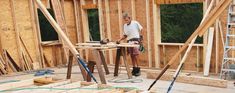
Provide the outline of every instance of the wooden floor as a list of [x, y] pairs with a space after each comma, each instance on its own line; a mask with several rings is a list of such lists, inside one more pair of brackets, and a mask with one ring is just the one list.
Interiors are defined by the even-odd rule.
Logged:
[[[11, 74], [10, 75], [0, 76], [0, 91], [3, 87], [1, 85], [5, 84], [4, 81], [20, 80], [23, 81], [28, 82], [28, 86], [27, 83], [22, 84], [20, 85], [24, 85], [26, 86], [21, 86], [18, 88], [14, 88], [17, 90], [11, 91], [6, 92], [9, 93], [43, 93], [41, 92], [48, 93], [50, 92], [55, 93], [59, 93], [63, 92], [70, 93], [78, 92], [83, 93], [83, 92], [98, 93], [137, 93], [141, 91], [147, 90], [148, 86], [155, 80], [151, 79], [147, 79], [146, 77], [146, 73], [142, 70], [142, 75], [138, 77], [134, 77], [134, 79], [141, 80], [143, 81], [141, 82], [134, 83], [130, 82], [118, 83], [110, 82], [115, 79], [121, 80], [119, 79], [127, 79], [128, 77], [125, 70], [120, 70], [120, 73], [118, 77], [113, 77], [113, 67], [109, 67], [111, 74], [105, 76], [108, 83], [107, 85], [98, 84], [92, 83], [82, 82], [82, 77], [80, 72], [78, 66], [74, 66], [73, 68], [72, 79], [70, 80], [64, 80], [66, 76], [66, 68], [49, 68], [55, 70], [55, 74], [53, 75], [47, 76], [49, 77], [53, 77], [55, 81], [50, 84], [47, 84], [39, 86], [34, 84], [30, 84], [30, 82], [28, 81], [38, 78], [42, 78], [46, 76], [39, 77], [35, 77], [33, 72], [23, 72]], [[234, 93], [235, 87], [233, 83], [235, 81], [228, 81], [228, 85], [227, 88], [221, 88], [206, 86], [189, 84], [181, 83], [176, 82], [172, 90], [172, 93], [209, 93], [213, 91], [213, 93]], [[161, 81], [160, 79], [152, 89], [151, 91], [153, 92], [162, 93], [166, 93], [166, 91], [170, 83], [170, 81]], [[97, 79], [98, 80], [99, 80], [97, 71], [95, 70], [94, 74]], [[11, 85], [12, 88], [21, 84], [14, 85]], [[13, 82], [8, 82], [11, 83]]]

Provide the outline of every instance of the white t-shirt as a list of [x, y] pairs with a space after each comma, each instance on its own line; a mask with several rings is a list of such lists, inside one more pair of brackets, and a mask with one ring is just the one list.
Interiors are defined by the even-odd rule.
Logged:
[[127, 40], [129, 40], [133, 38], [140, 38], [140, 31], [144, 28], [138, 23], [140, 22], [135, 21], [133, 21], [133, 19], [129, 25], [125, 24], [124, 25], [124, 33], [123, 34], [127, 36]]

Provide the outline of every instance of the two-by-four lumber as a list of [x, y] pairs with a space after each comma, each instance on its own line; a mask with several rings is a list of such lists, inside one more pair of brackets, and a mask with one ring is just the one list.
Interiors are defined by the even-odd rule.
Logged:
[[45, 66], [45, 64], [43, 54], [43, 50], [42, 45], [39, 45], [42, 43], [41, 38], [41, 36], [39, 22], [37, 8], [35, 1], [36, 0], [29, 0], [31, 18], [32, 22], [32, 24], [34, 24], [36, 25], [33, 25], [34, 33], [35, 39], [36, 37], [35, 44], [36, 45], [38, 45], [35, 47], [38, 47], [38, 52], [40, 56], [38, 56], [40, 59], [39, 58], [40, 62], [39, 60], [40, 64], [39, 62], [40, 68], [46, 67]]
[[81, 9], [97, 9], [98, 8], [97, 4], [88, 4], [80, 6], [83, 8]]
[[176, 4], [189, 3], [203, 3], [204, 0], [155, 0], [155, 3], [158, 4]]
[[[160, 42], [161, 44], [161, 23], [160, 19], [161, 21], [160, 12], [160, 5], [158, 5], [154, 3], [153, 4], [152, 6], [153, 6], [152, 12], [153, 10], [153, 23], [154, 27], [153, 25], [154, 33], [154, 47], [155, 57], [154, 55], [155, 61], [155, 66], [156, 68], [160, 68], [160, 49], [158, 45]], [[156, 1], [154, 0], [152, 0], [152, 2]]]
[[[107, 34], [108, 40], [109, 38], [112, 42], [112, 36], [111, 29], [110, 16], [110, 9], [109, 2], [110, 4], [109, 0], [105, 0], [105, 12], [106, 16], [105, 14], [106, 18], [106, 24]], [[113, 64], [113, 53], [110, 49], [109, 54], [109, 60], [110, 64]]]
[[148, 61], [149, 67], [152, 67], [152, 54], [151, 41], [151, 37], [150, 28], [151, 30], [150, 25], [150, 8], [149, 1], [151, 0], [146, 0], [145, 4], [146, 2], [146, 16], [147, 30], [147, 47], [148, 51], [147, 49], [148, 53]]
[[208, 39], [208, 43], [206, 51], [207, 50], [205, 57], [206, 55], [205, 59], [206, 58], [205, 60], [204, 69], [204, 76], [208, 76], [209, 75], [210, 65], [211, 57], [212, 53], [212, 49], [214, 34], [214, 30], [215, 30], [213, 27], [209, 29], [209, 33], [208, 36], [209, 34]]

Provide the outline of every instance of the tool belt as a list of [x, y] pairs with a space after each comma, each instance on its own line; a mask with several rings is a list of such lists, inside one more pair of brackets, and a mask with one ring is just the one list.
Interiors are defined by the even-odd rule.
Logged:
[[132, 41], [136, 41], [140, 42], [140, 39], [138, 38], [133, 38], [126, 41], [128, 42]]
[[145, 49], [143, 45], [140, 40], [140, 38], [134, 38], [127, 40], [127, 42], [134, 41], [138, 41], [138, 43], [140, 46], [139, 47], [139, 51], [143, 52], [142, 53], [146, 50]]

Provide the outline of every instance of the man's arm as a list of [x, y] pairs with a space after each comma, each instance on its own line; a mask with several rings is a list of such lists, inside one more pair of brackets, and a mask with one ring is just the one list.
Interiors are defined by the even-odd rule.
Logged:
[[123, 35], [117, 42], [118, 44], [123, 40], [127, 38], [127, 35]]

